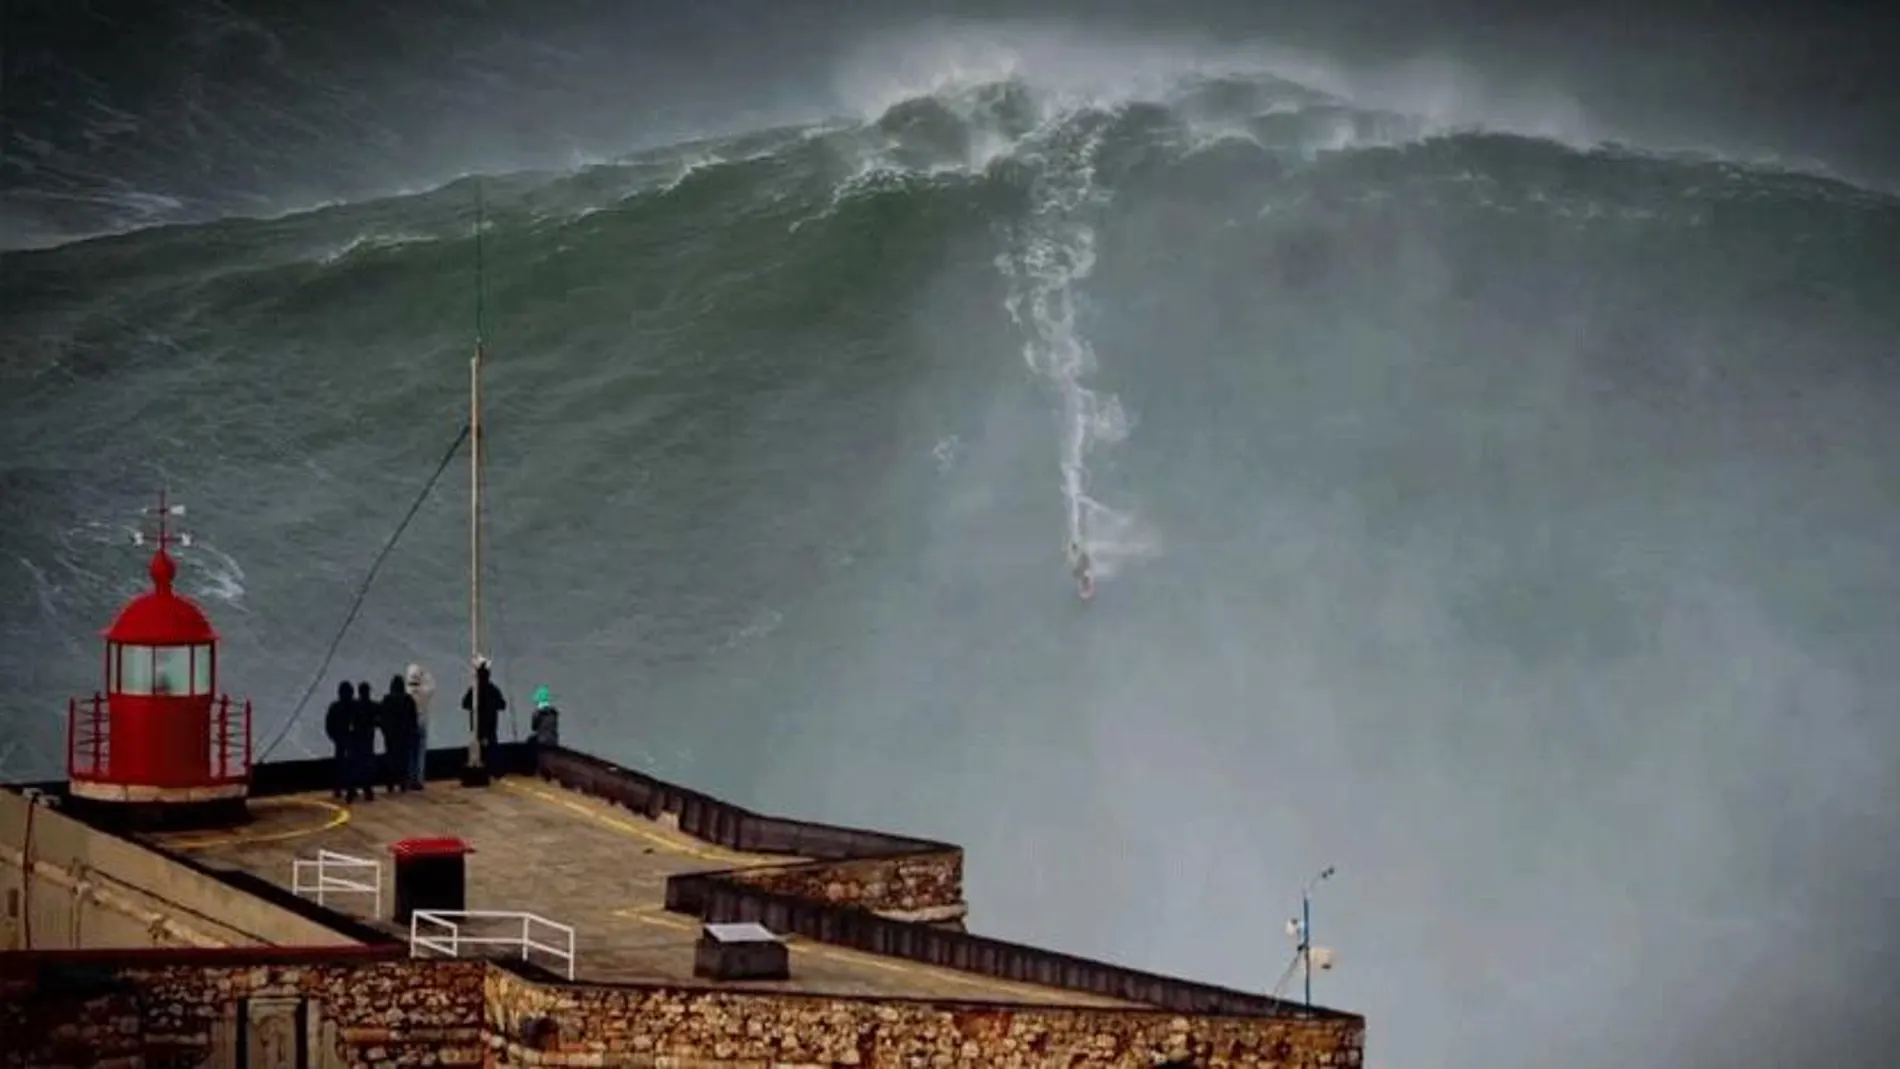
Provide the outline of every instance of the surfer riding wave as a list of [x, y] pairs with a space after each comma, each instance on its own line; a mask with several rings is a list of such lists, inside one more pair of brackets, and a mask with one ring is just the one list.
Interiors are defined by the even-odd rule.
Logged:
[[1093, 599], [1095, 585], [1093, 564], [1087, 552], [1082, 547], [1079, 542], [1071, 541], [1068, 547], [1068, 558], [1072, 577], [1076, 580], [1079, 596], [1085, 600]]

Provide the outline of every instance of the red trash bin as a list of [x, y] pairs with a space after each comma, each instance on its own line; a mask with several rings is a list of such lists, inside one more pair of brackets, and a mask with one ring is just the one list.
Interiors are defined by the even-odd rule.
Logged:
[[466, 855], [474, 852], [472, 847], [457, 837], [409, 838], [393, 844], [390, 849], [394, 862], [394, 920], [399, 923], [408, 923], [416, 910], [462, 911], [466, 909]]

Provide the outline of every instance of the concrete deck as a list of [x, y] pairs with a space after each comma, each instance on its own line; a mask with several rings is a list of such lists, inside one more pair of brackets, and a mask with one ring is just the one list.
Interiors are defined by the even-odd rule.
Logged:
[[[693, 978], [693, 948], [699, 934], [698, 920], [663, 910], [665, 879], [673, 874], [798, 860], [731, 852], [691, 838], [669, 826], [537, 779], [508, 777], [478, 790], [436, 780], [421, 792], [387, 795], [346, 807], [322, 793], [252, 800], [253, 823], [235, 833], [150, 835], [147, 840], [219, 870], [241, 870], [290, 889], [295, 858], [315, 858], [320, 848], [380, 862], [381, 917], [367, 894], [326, 895], [324, 905], [407, 937], [409, 928], [392, 924], [393, 888], [389, 846], [404, 838], [456, 836], [474, 847], [467, 869], [467, 909], [527, 912], [575, 928], [576, 980], [599, 982], [653, 982], [726, 988], [1127, 1008], [1139, 1005], [1072, 991], [1013, 982], [790, 938], [791, 980], [714, 983]], [[536, 953], [535, 962], [558, 971], [564, 963]]]

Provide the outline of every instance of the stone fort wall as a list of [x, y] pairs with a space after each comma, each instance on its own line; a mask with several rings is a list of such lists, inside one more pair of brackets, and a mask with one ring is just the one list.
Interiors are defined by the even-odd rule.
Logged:
[[0, 1066], [7, 1068], [193, 1066], [505, 1066], [963, 1066], [976, 1067], [1193, 1065], [1355, 1069], [1362, 1064], [1364, 1022], [1354, 1015], [1326, 1015], [1315, 1018], [1223, 1017], [1174, 1013], [750, 993], [713, 988], [577, 985], [544, 981], [495, 964], [464, 960], [410, 960], [399, 949], [89, 951], [0, 955]]

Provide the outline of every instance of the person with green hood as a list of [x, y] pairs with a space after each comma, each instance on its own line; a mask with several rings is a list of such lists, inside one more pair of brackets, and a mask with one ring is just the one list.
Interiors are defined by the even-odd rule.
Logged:
[[552, 702], [550, 689], [544, 685], [537, 688], [533, 696], [534, 710], [531, 723], [531, 737], [536, 749], [544, 746], [556, 748], [559, 744], [558, 726], [559, 712]]

